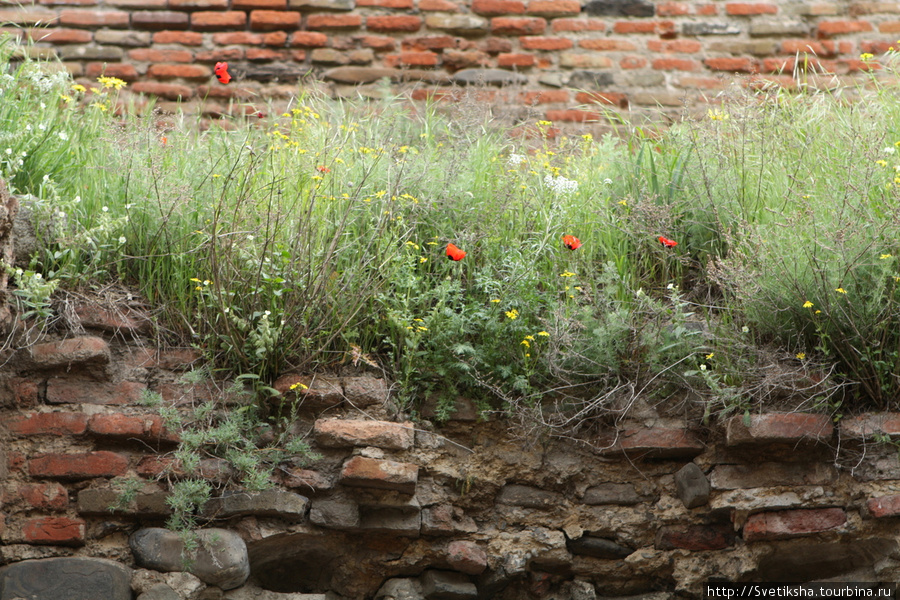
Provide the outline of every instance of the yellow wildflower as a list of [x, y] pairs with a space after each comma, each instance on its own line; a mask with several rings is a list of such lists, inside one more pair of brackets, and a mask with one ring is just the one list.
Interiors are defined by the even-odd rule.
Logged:
[[305, 390], [308, 389], [308, 386], [300, 382], [298, 382], [293, 384], [288, 388], [291, 390], [295, 390], [299, 388], [301, 388]]
[[506, 311], [505, 314], [510, 320], [515, 320], [519, 315], [518, 311], [515, 309], [510, 310], [512, 311]]
[[813, 303], [807, 300], [803, 305], [803, 308], [811, 308], [815, 305]]
[[548, 337], [551, 335], [547, 332], [545, 331], [541, 331], [536, 334], [539, 336]]
[[802, 360], [803, 360], [806, 358], [806, 354], [804, 352], [800, 352], [795, 355], [797, 359]]
[[847, 294], [847, 292], [841, 287], [839, 287], [834, 290], [837, 292], [843, 294]]

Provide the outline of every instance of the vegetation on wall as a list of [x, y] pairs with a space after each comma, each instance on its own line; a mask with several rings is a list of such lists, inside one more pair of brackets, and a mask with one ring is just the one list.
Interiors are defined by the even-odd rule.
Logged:
[[288, 112], [212, 122], [208, 127], [181, 115], [137, 114], [116, 100], [123, 81], [102, 77], [91, 90], [73, 84], [59, 65], [19, 59], [17, 45], [0, 43], [0, 174], [17, 194], [32, 194], [50, 235], [27, 269], [8, 266], [21, 312], [38, 321], [51, 319], [53, 290], [123, 284], [137, 289], [159, 311], [160, 326], [201, 349], [217, 369], [253, 382], [262, 396], [282, 371], [332, 368], [350, 355], [375, 357], [411, 412], [425, 396], [438, 395], [445, 411], [459, 393], [529, 422], [562, 427], [621, 416], [638, 400], [708, 417], [788, 400], [813, 408], [889, 408], [900, 390], [900, 313], [897, 296], [900, 262], [900, 102], [893, 87], [875, 83], [850, 104], [835, 93], [736, 88], [702, 118], [688, 119], [654, 135], [622, 125], [606, 136], [560, 135], [551, 122], [524, 123], [517, 137], [472, 107], [415, 109], [399, 99], [348, 103], [302, 93]]

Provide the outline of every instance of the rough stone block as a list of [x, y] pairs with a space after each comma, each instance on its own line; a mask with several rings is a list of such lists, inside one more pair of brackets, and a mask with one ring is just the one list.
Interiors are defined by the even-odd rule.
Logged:
[[359, 512], [360, 520], [359, 527], [371, 533], [402, 536], [407, 537], [418, 537], [421, 526], [421, 517], [420, 512], [401, 508], [388, 508], [372, 506], [361, 506]]
[[425, 17], [425, 24], [429, 29], [443, 31], [458, 35], [478, 35], [487, 32], [490, 26], [489, 21], [481, 17], [469, 15], [430, 14]]
[[834, 430], [831, 419], [827, 415], [804, 413], [770, 413], [751, 416], [749, 427], [745, 424], [743, 415], [737, 415], [729, 420], [726, 427], [726, 442], [728, 446], [751, 445], [766, 445], [775, 443], [794, 444], [801, 442], [829, 442]]
[[662, 550], [683, 549], [693, 551], [720, 550], [734, 545], [735, 535], [730, 523], [706, 525], [678, 525], [661, 527], [657, 532], [655, 545], [657, 549]]
[[487, 554], [477, 543], [463, 540], [457, 540], [449, 543], [447, 547], [447, 554], [446, 556], [449, 566], [458, 571], [471, 575], [480, 575], [487, 567]]
[[345, 485], [370, 488], [394, 490], [410, 494], [414, 493], [418, 475], [418, 466], [414, 464], [355, 456], [345, 463], [341, 476], [341, 483]]
[[[83, 304], [75, 307], [75, 313], [84, 328], [91, 328], [113, 333], [149, 333], [152, 324], [146, 316], [136, 314], [131, 310], [122, 311], [106, 309], [96, 304]], [[118, 34], [109, 42], [118, 45], [138, 46], [148, 44], [150, 37], [149, 33], [143, 32], [108, 32]], [[97, 32], [97, 36], [105, 32]]]
[[460, 508], [447, 504], [439, 504], [422, 510], [422, 533], [426, 535], [452, 535], [464, 533], [474, 533], [479, 531], [475, 521]]
[[637, 504], [642, 500], [635, 490], [633, 484], [615, 483], [604, 483], [587, 489], [582, 499], [583, 503], [589, 505], [632, 505]]
[[655, 7], [653, 3], [642, 0], [592, 0], [583, 5], [583, 10], [586, 14], [594, 16], [613, 16], [636, 17], [651, 17], [655, 15]]
[[768, 541], [792, 538], [832, 530], [843, 526], [847, 520], [846, 514], [842, 508], [825, 508], [821, 509], [803, 509], [758, 513], [750, 516], [744, 526], [743, 537], [746, 542]]
[[10, 600], [17, 598], [39, 598], [43, 600], [132, 600], [132, 593], [130, 584], [131, 569], [117, 562], [96, 558], [47, 558], [35, 560], [26, 560], [0, 568], [0, 600]]
[[695, 508], [704, 505], [709, 501], [710, 491], [710, 483], [706, 476], [700, 468], [695, 463], [691, 462], [678, 471], [675, 476], [676, 490], [677, 495], [686, 508]]
[[717, 465], [711, 472], [710, 481], [713, 488], [718, 490], [782, 486], [815, 486], [829, 484], [837, 478], [837, 473], [832, 465], [823, 463], [780, 463], [771, 462], [748, 465]]
[[203, 509], [203, 515], [214, 518], [227, 518], [244, 515], [269, 516], [294, 521], [301, 521], [305, 519], [309, 501], [305, 496], [277, 489], [271, 489], [262, 491], [254, 492], [241, 491], [227, 492], [221, 496], [209, 500]]
[[[214, 585], [224, 590], [236, 588], [244, 584], [250, 575], [249, 557], [245, 543], [236, 533], [223, 529], [204, 529], [197, 532], [199, 543], [198, 549], [189, 555], [190, 563], [190, 572], [208, 585]], [[184, 571], [184, 544], [180, 534], [161, 528], [146, 528], [136, 531], [128, 540], [138, 566], [165, 572]]]
[[294, 488], [307, 492], [320, 492], [332, 489], [334, 485], [331, 478], [320, 472], [296, 467], [283, 467], [280, 471], [282, 483], [287, 487]]
[[353, 502], [342, 499], [314, 499], [311, 504], [309, 519], [314, 524], [323, 527], [334, 529], [354, 529], [359, 527], [360, 523], [359, 507]]
[[433, 570], [426, 570], [420, 578], [424, 597], [430, 600], [462, 600], [475, 599], [479, 596], [476, 587], [467, 576], [461, 573]]
[[[166, 502], [168, 494], [158, 486], [154, 484], [146, 484], [135, 495], [134, 499], [125, 506], [118, 508], [120, 500], [120, 492], [108, 487], [102, 488], [89, 488], [79, 491], [77, 497], [77, 505], [79, 514], [87, 516], [107, 516], [111, 514], [124, 514], [147, 517], [165, 517], [171, 514], [172, 510]], [[112, 506], [116, 510], [109, 510]]]
[[396, 423], [381, 421], [346, 420], [336, 419], [325, 420], [321, 419], [316, 421], [314, 428], [315, 441], [320, 446], [330, 448], [361, 446], [371, 446], [391, 450], [406, 450], [413, 446], [415, 436], [413, 423]]
[[453, 75], [453, 82], [462, 85], [487, 85], [500, 86], [522, 84], [527, 83], [528, 79], [525, 75], [501, 69], [465, 69], [458, 72]]
[[[340, 405], [343, 401], [344, 395], [343, 389], [338, 379], [318, 376], [312, 377], [295, 374], [286, 374], [279, 377], [272, 386], [289, 400], [296, 400], [301, 409], [319, 410]], [[263, 80], [267, 80], [267, 76], [261, 71], [274, 69], [272, 65], [260, 65], [254, 68], [260, 72], [254, 77]], [[272, 71], [273, 77], [282, 77], [288, 73], [276, 73]], [[298, 69], [297, 76], [301, 74]]]
[[560, 506], [564, 504], [564, 500], [561, 494], [532, 487], [514, 484], [510, 484], [503, 487], [497, 498], [497, 503], [518, 506], [529, 508], [544, 509], [549, 509]]
[[395, 578], [387, 580], [375, 594], [374, 600], [419, 600], [423, 598], [421, 584], [418, 580], [410, 579]]
[[358, 407], [364, 407], [384, 404], [390, 398], [390, 389], [386, 382], [383, 378], [377, 378], [369, 376], [361, 376], [357, 377], [347, 377], [343, 378], [344, 392], [348, 402]]
[[622, 559], [631, 554], [633, 550], [608, 539], [590, 536], [583, 536], [576, 539], [567, 540], [566, 545], [568, 549], [572, 554], [610, 560], [618, 559]]

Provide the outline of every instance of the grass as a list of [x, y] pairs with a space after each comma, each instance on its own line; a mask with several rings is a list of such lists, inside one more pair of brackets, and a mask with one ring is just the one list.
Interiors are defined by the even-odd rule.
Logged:
[[[672, 411], [712, 417], [777, 405], [787, 399], [806, 409], [891, 409], [900, 389], [900, 313], [895, 291], [900, 275], [900, 157], [900, 100], [893, 85], [873, 79], [852, 104], [831, 93], [741, 90], [725, 98], [706, 118], [686, 120], [651, 138], [636, 131], [594, 139], [590, 134], [551, 138], [549, 122], [532, 123], [536, 136], [518, 139], [487, 118], [459, 117], [433, 106], [415, 108], [399, 99], [354, 104], [301, 94], [286, 114], [228, 120], [205, 129], [186, 116], [138, 115], [118, 103], [119, 81], [101, 80], [95, 90], [75, 90], [56, 64], [12, 59], [16, 47], [8, 40], [0, 48], [0, 173], [18, 194], [32, 194], [52, 233], [44, 251], [13, 276], [20, 310], [37, 320], [49, 318], [53, 291], [120, 283], [136, 289], [159, 310], [161, 329], [200, 348], [218, 371], [256, 382], [261, 394], [282, 371], [329, 369], [352, 354], [371, 356], [397, 385], [399, 396], [411, 411], [428, 395], [439, 395], [445, 412], [458, 393], [476, 398], [483, 407], [560, 428], [623, 417], [638, 399]], [[462, 261], [447, 261], [443, 250], [451, 241], [467, 253]], [[561, 244], [566, 233], [584, 242], [574, 252]], [[660, 235], [678, 242], [673, 248], [659, 243]]]

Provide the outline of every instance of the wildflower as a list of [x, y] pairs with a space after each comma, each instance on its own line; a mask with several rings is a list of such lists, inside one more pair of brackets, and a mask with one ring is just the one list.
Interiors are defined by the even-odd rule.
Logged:
[[881, 159], [878, 160], [874, 162], [877, 164], [883, 167], [887, 166], [887, 162], [885, 160]]
[[545, 331], [541, 331], [536, 334], [536, 335], [544, 337], [548, 337], [551, 335], [547, 332]]
[[841, 287], [839, 287], [834, 290], [837, 292], [843, 294], [847, 294], [847, 292]]
[[520, 345], [524, 345], [526, 348], [530, 348], [530, 344], [529, 340], [525, 339], [523, 339], [520, 344]]
[[749, 327], [747, 326], [742, 326], [741, 330], [743, 334], [744, 333], [749, 333]]
[[502, 301], [498, 298], [496, 298], [489, 301], [492, 303], [499, 303]]
[[708, 115], [711, 120], [718, 121], [724, 121], [729, 119], [730, 115], [718, 109], [708, 109]]
[[72, 102], [73, 101], [72, 97], [69, 96], [64, 94], [60, 94], [60, 98], [65, 102], [67, 103], [67, 104]]
[[807, 300], [807, 301], [804, 302], [803, 307], [804, 308], [811, 308], [815, 305], [812, 302]]
[[125, 236], [120, 236], [118, 240], [120, 245], [127, 243], [125, 242], [127, 241]]
[[101, 212], [108, 212], [109, 210], [108, 206], [103, 206], [101, 210], [103, 211]]
[[291, 391], [295, 390], [299, 388], [301, 388], [305, 390], [308, 389], [308, 386], [300, 382], [299, 382], [292, 384], [289, 388]]
[[806, 354], [804, 352], [800, 352], [795, 355], [797, 359], [802, 360], [803, 360], [806, 358]]
[[578, 182], [574, 180], [570, 180], [563, 176], [554, 177], [553, 175], [547, 174], [544, 179], [544, 183], [555, 193], [561, 195], [569, 194], [578, 190]]
[[627, 200], [623, 200], [625, 199], [618, 201], [617, 204], [628, 207], [627, 206]]
[[607, 185], [611, 185], [613, 183], [612, 179], [608, 178], [603, 179], [603, 183]]
[[448, 243], [446, 250], [446, 254], [448, 258], [453, 261], [460, 261], [466, 256], [466, 252], [462, 250], [452, 243]]
[[893, 256], [890, 254], [881, 254], [879, 258], [882, 260], [886, 260], [891, 258]]
[[675, 246], [679, 243], [677, 242], [669, 239], [664, 237], [665, 236], [660, 236], [658, 239], [662, 245], [668, 248], [676, 247]]
[[887, 147], [883, 149], [883, 153], [888, 154], [894, 154], [896, 151], [896, 149], [892, 147]]
[[705, 364], [701, 364], [700, 366], [700, 370], [702, 371], [706, 371], [707, 369], [707, 365]]
[[331, 172], [331, 169], [326, 166], [322, 165], [316, 166], [316, 170], [321, 173], [327, 173]]
[[405, 244], [412, 247], [413, 249], [418, 250], [419, 250], [419, 246], [415, 243], [411, 241], [406, 241]]
[[813, 313], [816, 315], [821, 314], [821, 310], [817, 310]]
[[215, 64], [214, 71], [215, 75], [219, 82], [223, 84], [226, 84], [230, 82], [232, 78], [228, 71], [228, 62], [218, 62]]
[[428, 261], [428, 258], [426, 257], [420, 257], [419, 261], [420, 263], [424, 263]]
[[565, 247], [573, 251], [581, 247], [582, 243], [578, 238], [572, 235], [562, 235], [562, 239]]
[[523, 338], [528, 341], [533, 341], [535, 340], [534, 336], [530, 335], [527, 335]]
[[83, 93], [87, 91], [86, 87], [80, 84], [74, 84], [69, 88], [74, 92], [79, 93]]
[[575, 273], [567, 271], [565, 271], [558, 276], [563, 277], [572, 277], [576, 274]]
[[60, 131], [58, 134], [58, 136], [61, 140], [66, 141], [70, 138], [69, 137], [68, 134], [64, 131]]
[[101, 76], [96, 79], [102, 85], [103, 89], [112, 88], [116, 90], [120, 90], [128, 84], [124, 80], [114, 77]]
[[540, 127], [544, 127], [551, 126], [553, 122], [545, 120], [541, 120], [536, 123]]
[[870, 53], [862, 53], [860, 56], [860, 60], [865, 61], [869, 61], [873, 59], [874, 59], [874, 55]]
[[188, 281], [199, 283], [201, 282], [201, 280], [197, 278], [190, 278], [190, 280]]
[[714, 353], [710, 353], [705, 356], [706, 361], [707, 360], [711, 360], [714, 356]]
[[518, 311], [515, 309], [510, 310], [512, 311], [506, 311], [505, 314], [510, 320], [515, 320], [519, 315]]

